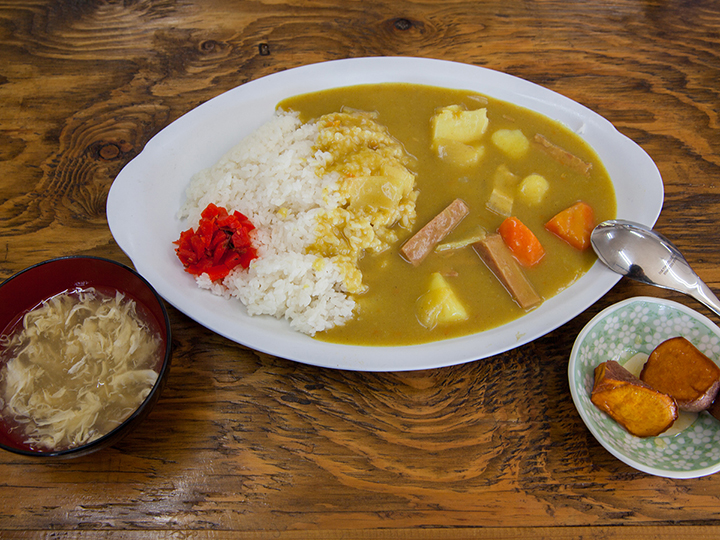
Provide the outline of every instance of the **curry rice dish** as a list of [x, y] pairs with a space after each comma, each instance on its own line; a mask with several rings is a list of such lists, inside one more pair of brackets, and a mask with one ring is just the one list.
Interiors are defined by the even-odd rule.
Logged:
[[596, 260], [586, 238], [594, 223], [615, 217], [615, 196], [610, 178], [592, 148], [566, 127], [532, 111], [472, 92], [408, 84], [380, 84], [341, 88], [293, 97], [280, 103], [273, 118], [230, 150], [219, 162], [192, 177], [180, 215], [192, 232], [198, 229], [203, 211], [210, 204], [244, 215], [255, 228], [248, 232], [256, 256], [244, 266], [234, 266], [225, 277], [213, 279], [206, 273], [195, 276], [198, 285], [220, 295], [241, 300], [250, 315], [270, 315], [288, 320], [292, 328], [322, 340], [348, 344], [401, 345], [427, 342], [479, 332], [516, 319], [575, 282]]

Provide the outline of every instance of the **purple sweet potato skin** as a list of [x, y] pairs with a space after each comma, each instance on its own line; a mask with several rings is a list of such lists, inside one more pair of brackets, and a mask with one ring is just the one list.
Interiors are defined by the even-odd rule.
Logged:
[[707, 410], [707, 412], [720, 421], [720, 395], [718, 395], [714, 401]]

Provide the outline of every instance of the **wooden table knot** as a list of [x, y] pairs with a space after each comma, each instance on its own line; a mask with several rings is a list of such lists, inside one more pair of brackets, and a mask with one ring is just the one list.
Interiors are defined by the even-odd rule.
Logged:
[[394, 28], [400, 31], [406, 31], [412, 28], [413, 22], [405, 18], [396, 18], [393, 24]]
[[202, 41], [199, 45], [200, 50], [203, 52], [214, 52], [219, 45], [217, 41], [210, 39], [208, 40]]
[[111, 161], [119, 158], [131, 151], [133, 149], [132, 145], [124, 141], [120, 141], [118, 142], [107, 142], [99, 143], [97, 147], [97, 156], [101, 159], [107, 161]]

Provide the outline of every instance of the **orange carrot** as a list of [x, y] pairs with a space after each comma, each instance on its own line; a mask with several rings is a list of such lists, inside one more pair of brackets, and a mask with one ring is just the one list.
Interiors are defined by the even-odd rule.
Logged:
[[545, 224], [545, 228], [578, 250], [584, 250], [590, 247], [590, 236], [594, 226], [594, 213], [592, 207], [581, 201], [560, 212]]
[[529, 228], [525, 225], [516, 217], [509, 217], [503, 221], [498, 230], [503, 240], [520, 264], [527, 267], [533, 266], [541, 260], [545, 253], [544, 248]]

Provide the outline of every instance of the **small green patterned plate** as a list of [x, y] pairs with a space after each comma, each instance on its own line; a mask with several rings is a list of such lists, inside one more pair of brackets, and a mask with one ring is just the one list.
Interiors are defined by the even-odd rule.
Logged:
[[598, 442], [617, 458], [636, 469], [653, 475], [674, 478], [694, 478], [712, 474], [720, 470], [720, 422], [704, 411], [691, 420], [682, 430], [672, 429], [657, 437], [638, 438], [630, 434], [592, 403], [590, 399], [594, 378], [594, 367], [607, 360], [614, 360], [623, 365], [639, 354], [650, 354], [655, 347], [667, 339], [678, 336], [685, 337], [707, 356], [720, 365], [720, 328], [706, 317], [679, 303], [651, 297], [636, 297], [618, 303], [604, 310], [591, 320], [577, 337], [571, 353], [568, 370], [570, 388], [573, 400], [584, 422]]

